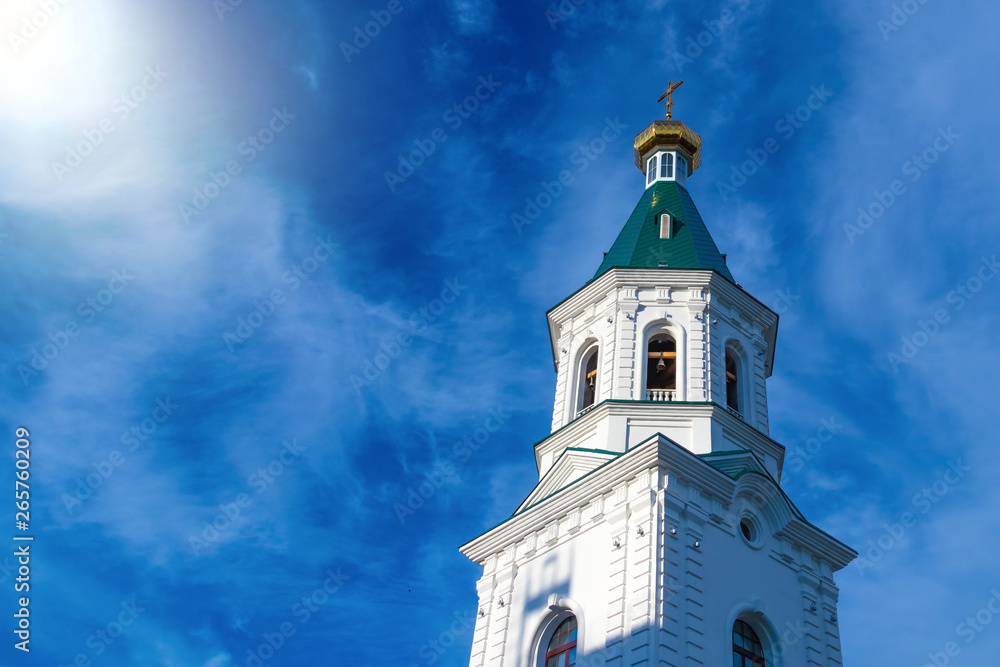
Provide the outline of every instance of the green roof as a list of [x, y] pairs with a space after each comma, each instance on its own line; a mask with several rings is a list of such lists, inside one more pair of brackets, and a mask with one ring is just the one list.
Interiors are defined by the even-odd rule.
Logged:
[[[674, 181], [659, 181], [645, 191], [594, 277], [598, 276], [613, 267], [653, 268], [666, 266], [672, 269], [695, 269], [714, 270], [736, 283], [685, 187]], [[675, 221], [671, 239], [661, 239], [658, 222], [660, 213], [669, 213]]]

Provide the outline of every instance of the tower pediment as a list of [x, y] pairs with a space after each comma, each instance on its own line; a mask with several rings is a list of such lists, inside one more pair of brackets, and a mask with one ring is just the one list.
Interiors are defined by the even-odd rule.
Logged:
[[565, 487], [621, 454], [620, 452], [575, 448], [567, 448], [561, 453], [556, 461], [517, 510], [518, 513], [523, 509], [530, 506]]

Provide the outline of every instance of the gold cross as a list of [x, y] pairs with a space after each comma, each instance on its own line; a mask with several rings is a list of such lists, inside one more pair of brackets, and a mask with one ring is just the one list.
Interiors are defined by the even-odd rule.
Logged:
[[683, 80], [678, 81], [676, 86], [671, 79], [668, 83], [668, 88], [666, 92], [658, 98], [657, 102], [661, 102], [665, 97], [667, 101], [664, 105], [666, 108], [666, 119], [670, 120], [672, 117], [672, 107], [674, 104], [672, 97], [673, 92], [683, 83]]

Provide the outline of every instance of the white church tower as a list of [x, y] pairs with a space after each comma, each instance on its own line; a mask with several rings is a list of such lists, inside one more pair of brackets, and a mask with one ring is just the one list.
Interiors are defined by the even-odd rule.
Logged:
[[785, 447], [769, 438], [766, 381], [772, 372], [778, 315], [737, 285], [684, 186], [700, 164], [701, 138], [684, 123], [670, 119], [669, 99], [667, 121], [655, 121], [634, 138], [635, 164], [645, 176], [645, 191], [592, 280], [547, 312], [557, 382], [551, 434], [533, 445], [539, 483], [509, 519], [461, 547], [462, 553], [483, 567], [470, 666], [475, 667], [635, 666], [834, 667], [842, 664], [834, 575], [858, 554], [808, 521], [780, 488]]

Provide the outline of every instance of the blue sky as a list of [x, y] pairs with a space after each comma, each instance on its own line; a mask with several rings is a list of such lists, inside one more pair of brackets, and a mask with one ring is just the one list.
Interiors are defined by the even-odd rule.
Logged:
[[[632, 137], [663, 111], [655, 102], [669, 80], [685, 79], [674, 111], [704, 139], [703, 164], [688, 187], [738, 282], [781, 315], [775, 371], [769, 383], [772, 436], [789, 449], [784, 487], [809, 519], [860, 551], [864, 560], [840, 573], [842, 639], [849, 666], [926, 665], [952, 641], [959, 651], [947, 664], [990, 664], [1000, 652], [1000, 623], [980, 612], [1000, 588], [995, 383], [1000, 367], [992, 331], [999, 303], [997, 206], [998, 6], [989, 1], [613, 3], [532, 4], [471, 0], [330, 3], [186, 0], [153, 3], [9, 1], [0, 10], [0, 215], [2, 423], [11, 478], [15, 427], [28, 426], [32, 442], [32, 654], [27, 662], [4, 641], [3, 664], [243, 666], [268, 638], [279, 647], [264, 664], [466, 665], [478, 570], [456, 547], [508, 515], [537, 482], [530, 445], [548, 433], [554, 382], [544, 312], [589, 279], [643, 191], [643, 179], [632, 163]], [[526, 226], [511, 222], [566, 168], [574, 180]], [[476, 451], [461, 445], [492, 417], [503, 425]], [[743, 183], [734, 173], [766, 145], [776, 149]], [[625, 127], [599, 154], [582, 151], [609, 126]], [[12, 573], [0, 560], [4, 609], [14, 609]], [[430, 497], [413, 513], [398, 510], [421, 485]], [[400, 165], [416, 150], [415, 169]]]

